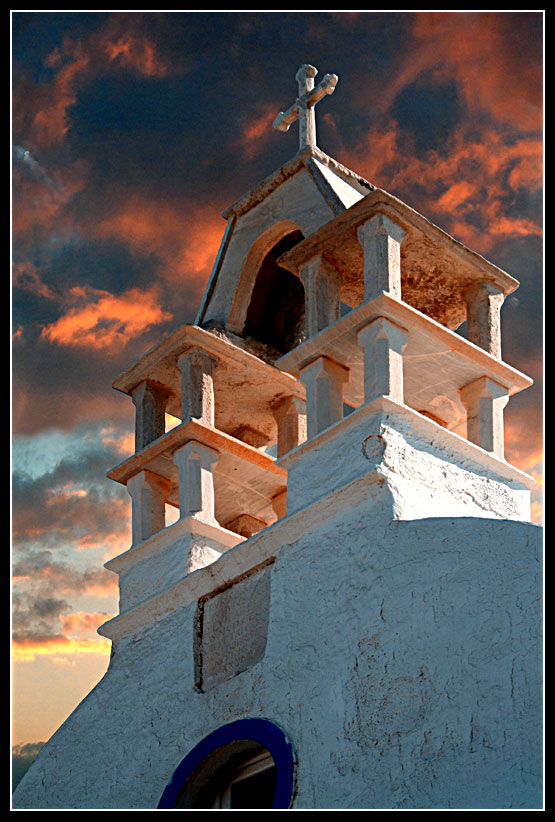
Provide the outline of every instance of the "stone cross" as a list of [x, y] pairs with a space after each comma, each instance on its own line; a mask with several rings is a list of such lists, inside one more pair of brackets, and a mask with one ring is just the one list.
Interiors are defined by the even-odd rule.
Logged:
[[318, 70], [310, 64], [303, 64], [299, 69], [296, 75], [299, 91], [299, 95], [296, 101], [287, 111], [279, 113], [272, 124], [278, 130], [287, 131], [292, 123], [297, 119], [299, 120], [299, 151], [308, 146], [316, 147], [316, 131], [314, 107], [318, 101], [328, 94], [332, 94], [338, 81], [337, 74], [326, 74], [315, 89], [314, 84], [314, 78]]

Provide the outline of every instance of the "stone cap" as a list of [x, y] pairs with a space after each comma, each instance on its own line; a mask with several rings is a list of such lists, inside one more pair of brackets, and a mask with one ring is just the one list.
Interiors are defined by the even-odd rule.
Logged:
[[210, 538], [221, 545], [223, 550], [229, 549], [244, 541], [246, 538], [219, 526], [215, 526], [193, 517], [187, 517], [176, 522], [159, 531], [146, 540], [130, 547], [128, 550], [104, 563], [105, 568], [115, 573], [120, 574], [132, 566], [175, 542], [186, 535], [192, 535]]
[[357, 236], [357, 228], [379, 213], [387, 215], [406, 231], [401, 247], [401, 287], [403, 300], [448, 328], [454, 329], [466, 320], [466, 306], [462, 293], [476, 281], [486, 281], [498, 286], [506, 296], [519, 286], [518, 281], [454, 238], [398, 199], [382, 189], [374, 188], [369, 194], [333, 219], [279, 258], [278, 264], [298, 275], [302, 267], [313, 257], [322, 254], [334, 264], [341, 274], [341, 300], [351, 306], [357, 306], [363, 299], [363, 251]]
[[265, 522], [276, 519], [271, 500], [285, 489], [287, 480], [285, 471], [277, 465], [273, 457], [208, 425], [192, 420], [174, 428], [128, 459], [118, 465], [107, 474], [108, 478], [123, 484], [142, 470], [147, 470], [169, 481], [170, 487], [166, 502], [171, 505], [179, 507], [178, 482], [178, 470], [172, 459], [173, 452], [190, 441], [198, 442], [218, 451], [219, 457], [213, 469], [216, 520], [226, 523], [246, 511]]
[[170, 394], [166, 411], [176, 417], [181, 419], [181, 374], [177, 365], [177, 358], [190, 348], [199, 347], [216, 357], [218, 362], [214, 375], [215, 426], [222, 431], [232, 433], [244, 424], [267, 436], [270, 441], [276, 442], [277, 432], [275, 419], [270, 409], [271, 404], [283, 397], [292, 395], [304, 399], [305, 395], [304, 388], [299, 381], [229, 340], [222, 332], [208, 331], [194, 325], [183, 325], [147, 352], [135, 363], [115, 379], [112, 384], [115, 389], [129, 395], [138, 384], [147, 379], [163, 387]]
[[377, 413], [383, 413], [389, 424], [394, 428], [406, 425], [423, 441], [427, 441], [435, 449], [444, 449], [459, 461], [469, 471], [505, 483], [515, 490], [535, 490], [537, 483], [533, 477], [492, 453], [485, 450], [454, 431], [450, 431], [433, 420], [409, 407], [386, 396], [382, 396], [357, 409], [352, 413], [321, 432], [315, 437], [302, 443], [278, 460], [278, 464], [288, 471], [305, 455], [322, 447], [324, 443], [333, 441], [350, 429], [356, 426], [360, 419], [370, 418]]
[[442, 421], [450, 429], [466, 419], [466, 410], [461, 402], [459, 390], [481, 376], [487, 376], [507, 388], [510, 396], [532, 385], [533, 380], [404, 302], [383, 292], [374, 299], [357, 307], [277, 360], [277, 366], [298, 376], [302, 368], [318, 357], [326, 356], [349, 367], [349, 378], [344, 387], [344, 401], [358, 408], [364, 401], [364, 377], [363, 352], [357, 340], [358, 331], [377, 317], [385, 317], [408, 332], [408, 343], [403, 353], [404, 393], [406, 405]]

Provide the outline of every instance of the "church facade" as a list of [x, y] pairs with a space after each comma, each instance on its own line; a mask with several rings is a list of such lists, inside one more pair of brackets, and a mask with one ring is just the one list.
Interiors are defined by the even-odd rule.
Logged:
[[[299, 151], [292, 159], [224, 212], [228, 225], [194, 325], [182, 325], [114, 380], [113, 387], [129, 396], [136, 409], [136, 452], [108, 474], [128, 488], [132, 502], [132, 546], [106, 565], [120, 580], [119, 614], [98, 630], [113, 643], [108, 672], [45, 746], [13, 795], [15, 808], [184, 809], [205, 808], [348, 809], [532, 809], [541, 807], [540, 529], [530, 522], [531, 478], [504, 460], [502, 411], [512, 395], [532, 381], [502, 360], [499, 315], [504, 298], [518, 286], [517, 281], [446, 234], [413, 209], [324, 154], [316, 145], [314, 108], [338, 83], [334, 74], [315, 85], [316, 68], [301, 66], [296, 104], [276, 118], [277, 129], [299, 120]], [[179, 521], [165, 526], [166, 505], [179, 509]], [[178, 417], [181, 424], [166, 431], [165, 413]], [[466, 320], [468, 340], [455, 332]]]

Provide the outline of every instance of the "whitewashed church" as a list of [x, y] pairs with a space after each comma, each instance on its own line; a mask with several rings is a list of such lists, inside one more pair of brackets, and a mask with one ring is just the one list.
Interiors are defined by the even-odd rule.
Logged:
[[[542, 807], [539, 564], [541, 530], [530, 522], [531, 478], [504, 460], [503, 411], [511, 396], [533, 382], [501, 359], [500, 308], [518, 282], [403, 203], [323, 153], [316, 145], [315, 106], [338, 82], [334, 74], [315, 84], [316, 68], [304, 64], [297, 74], [298, 98], [273, 124], [282, 131], [298, 120], [300, 149], [294, 157], [226, 210], [227, 227], [194, 325], [182, 325], [114, 380], [114, 388], [128, 395], [136, 408], [136, 452], [108, 475], [126, 486], [132, 500], [132, 546], [105, 566], [119, 577], [119, 614], [98, 630], [113, 643], [108, 672], [45, 746], [15, 792], [14, 808], [89, 809], [530, 809]], [[179, 520], [166, 526], [167, 505], [179, 509]], [[180, 424], [166, 431], [166, 413], [179, 418]], [[455, 331], [466, 320], [468, 339]]]

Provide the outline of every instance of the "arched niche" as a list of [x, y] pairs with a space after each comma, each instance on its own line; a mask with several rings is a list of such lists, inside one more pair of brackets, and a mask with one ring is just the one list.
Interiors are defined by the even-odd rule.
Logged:
[[226, 325], [233, 331], [244, 337], [251, 337], [283, 354], [290, 350], [304, 338], [304, 288], [300, 279], [287, 270], [277, 265], [277, 259], [305, 237], [292, 221], [283, 221], [259, 237], [251, 247], [245, 261], [232, 307]]

